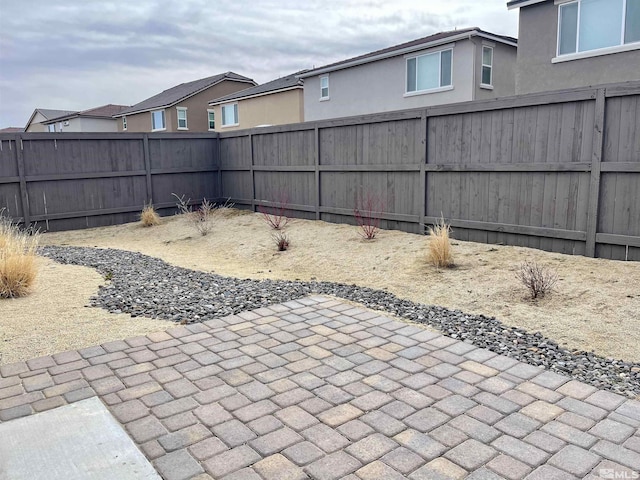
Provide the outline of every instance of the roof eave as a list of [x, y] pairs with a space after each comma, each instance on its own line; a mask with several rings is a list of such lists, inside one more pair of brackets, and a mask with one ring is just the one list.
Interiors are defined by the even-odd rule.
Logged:
[[283, 88], [260, 93], [227, 99], [214, 99], [208, 103], [209, 106], [213, 106], [220, 105], [225, 103], [254, 98], [293, 90], [298, 89], [303, 89], [303, 84], [298, 84], [293, 86]]
[[223, 78], [193, 93], [183, 97], [169, 104], [162, 106], [156, 106], [136, 111], [115, 114], [111, 118], [118, 118], [123, 116], [132, 115], [163, 109], [169, 108], [176, 105], [181, 102], [206, 90], [226, 80], [230, 81], [253, 84], [255, 87], [256, 85], [255, 81], [251, 80], [245, 80], [223, 77]]
[[507, 3], [507, 6], [508, 10], [511, 10], [527, 6], [545, 2], [546, 0], [512, 0]]
[[357, 66], [422, 50], [435, 47], [457, 41], [466, 39], [477, 35], [486, 37], [499, 42], [515, 46], [517, 45], [502, 38], [491, 35], [475, 30], [471, 30], [466, 32], [413, 46], [400, 49], [369, 57], [364, 58], [350, 62], [340, 64], [332, 67], [320, 68], [295, 76], [302, 79]]

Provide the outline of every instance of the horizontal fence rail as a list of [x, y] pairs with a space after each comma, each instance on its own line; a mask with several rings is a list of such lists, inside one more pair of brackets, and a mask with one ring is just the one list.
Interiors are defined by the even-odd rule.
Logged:
[[640, 260], [640, 82], [530, 95], [223, 133], [105, 134], [0, 134], [0, 204], [11, 216], [22, 221], [44, 223], [49, 231], [122, 223], [135, 220], [144, 203], [151, 201], [166, 212], [176, 204], [171, 192], [194, 199], [230, 199], [239, 206], [253, 210], [271, 206], [286, 197], [290, 214], [303, 218], [353, 223], [357, 198], [370, 193], [384, 201], [383, 227], [419, 233], [442, 217], [452, 225], [455, 239], [517, 245], [559, 252], [626, 260]]

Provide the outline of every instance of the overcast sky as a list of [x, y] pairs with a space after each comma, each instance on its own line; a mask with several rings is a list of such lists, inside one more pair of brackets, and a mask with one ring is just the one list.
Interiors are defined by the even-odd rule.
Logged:
[[65, 110], [83, 110], [109, 103], [132, 105], [177, 84], [229, 71], [249, 76], [259, 84], [302, 69], [326, 64], [442, 31], [474, 26], [496, 33], [517, 36], [517, 11], [507, 11], [505, 0], [152, 0], [0, 0], [0, 127], [24, 126], [35, 107]]

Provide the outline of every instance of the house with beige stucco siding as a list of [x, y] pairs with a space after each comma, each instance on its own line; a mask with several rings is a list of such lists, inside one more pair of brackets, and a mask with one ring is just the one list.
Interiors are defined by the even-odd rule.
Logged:
[[221, 74], [177, 85], [138, 103], [114, 116], [118, 121], [118, 131], [125, 132], [205, 132], [209, 131], [208, 103], [211, 99], [227, 95], [257, 84], [251, 79], [232, 72]]
[[310, 121], [377, 113], [509, 96], [515, 93], [515, 70], [517, 42], [515, 38], [484, 31], [478, 28], [466, 28], [453, 31], [442, 32], [310, 70], [298, 76], [304, 80], [304, 121]]
[[303, 81], [296, 76], [302, 73], [299, 72], [216, 99], [209, 102], [210, 129], [217, 131], [228, 131], [262, 126], [298, 123], [304, 121]]

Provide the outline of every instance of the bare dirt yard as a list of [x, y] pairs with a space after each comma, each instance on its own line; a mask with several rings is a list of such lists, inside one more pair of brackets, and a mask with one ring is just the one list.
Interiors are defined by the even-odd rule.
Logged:
[[[292, 242], [288, 252], [277, 252], [270, 229], [259, 214], [233, 210], [217, 218], [213, 231], [206, 236], [198, 234], [183, 216], [164, 217], [160, 226], [144, 228], [137, 223], [85, 230], [43, 234], [41, 244], [82, 246], [130, 250], [157, 257], [177, 266], [241, 278], [333, 281], [387, 290], [401, 298], [496, 317], [507, 325], [520, 327], [532, 332], [538, 331], [571, 349], [593, 351], [602, 355], [628, 361], [640, 361], [640, 264], [557, 254], [524, 248], [454, 241], [455, 269], [438, 270], [425, 261], [429, 237], [394, 231], [381, 231], [376, 239], [368, 242], [359, 236], [357, 227], [294, 219], [285, 229]], [[86, 306], [89, 298], [105, 280], [91, 268], [63, 266], [42, 258], [41, 276], [31, 296], [16, 300], [0, 301], [0, 364], [171, 327], [166, 321], [108, 314], [103, 310]], [[535, 301], [529, 300], [527, 292], [514, 276], [524, 260], [533, 260], [557, 272], [559, 280], [553, 293]]]

